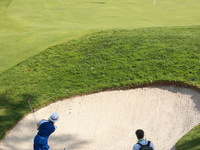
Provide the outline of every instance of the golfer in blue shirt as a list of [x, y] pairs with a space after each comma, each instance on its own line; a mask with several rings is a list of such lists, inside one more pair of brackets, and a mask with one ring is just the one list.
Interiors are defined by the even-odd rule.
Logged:
[[42, 119], [44, 120], [42, 120], [37, 124], [39, 132], [38, 130], [38, 132], [34, 139], [34, 150], [49, 150], [48, 141], [49, 136], [55, 131], [56, 127], [55, 125], [54, 127], [54, 123], [59, 120], [59, 116], [57, 112], [54, 112], [49, 118], [48, 120]]

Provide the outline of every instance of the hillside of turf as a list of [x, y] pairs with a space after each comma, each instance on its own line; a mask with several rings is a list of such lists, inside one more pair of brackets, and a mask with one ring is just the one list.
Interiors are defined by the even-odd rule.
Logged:
[[[171, 83], [183, 83], [187, 85], [194, 86], [198, 89], [200, 85], [200, 26], [192, 27], [176, 27], [154, 28], [147, 28], [131, 30], [111, 30], [90, 34], [81, 38], [59, 45], [51, 47], [23, 62], [0, 74], [0, 121], [0, 138], [2, 139], [6, 132], [10, 129], [26, 114], [30, 112], [30, 109], [27, 100], [32, 97], [32, 107], [38, 109], [52, 102], [71, 96], [121, 88], [126, 89], [143, 85], [157, 83], [163, 81]], [[196, 137], [200, 137], [200, 133], [194, 133]]]

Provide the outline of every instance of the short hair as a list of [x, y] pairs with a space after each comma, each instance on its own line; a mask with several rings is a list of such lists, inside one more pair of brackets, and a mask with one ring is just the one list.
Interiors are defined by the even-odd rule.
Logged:
[[138, 129], [135, 133], [138, 139], [142, 139], [144, 136], [144, 131], [140, 129]]

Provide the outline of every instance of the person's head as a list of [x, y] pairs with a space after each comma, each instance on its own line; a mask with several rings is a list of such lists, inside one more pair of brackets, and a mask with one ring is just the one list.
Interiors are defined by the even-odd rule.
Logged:
[[144, 131], [142, 129], [138, 129], [135, 133], [138, 139], [142, 139], [144, 136]]
[[57, 112], [54, 112], [49, 118], [50, 121], [54, 123], [59, 120], [59, 116]]

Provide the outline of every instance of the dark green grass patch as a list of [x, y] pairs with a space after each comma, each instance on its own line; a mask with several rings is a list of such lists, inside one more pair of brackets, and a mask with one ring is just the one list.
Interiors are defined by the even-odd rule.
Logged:
[[162, 81], [177, 82], [199, 87], [200, 83], [200, 26], [196, 27], [179, 27], [157, 28], [152, 28], [132, 30], [115, 30], [103, 31], [98, 33], [94, 33], [76, 40], [72, 40], [67, 43], [48, 48], [39, 54], [27, 60], [4, 72], [0, 76], [0, 99], [1, 103], [0, 108], [0, 138], [2, 138], [9, 129], [21, 118], [30, 111], [27, 101], [31, 97], [33, 108], [38, 109], [54, 101], [79, 94], [84, 94], [102, 91], [104, 90], [122, 88], [126, 89], [139, 86], [145, 84], [149, 84]]
[[185, 135], [184, 135], [182, 139], [177, 142], [176, 146], [177, 150], [199, 150], [200, 148], [200, 124], [198, 125]]

